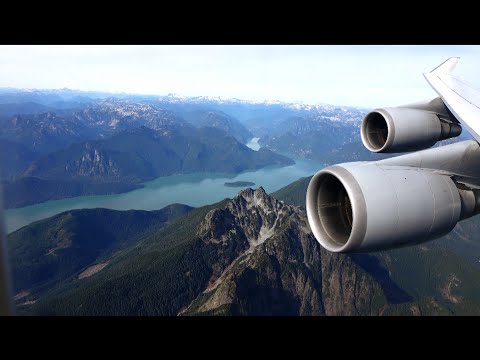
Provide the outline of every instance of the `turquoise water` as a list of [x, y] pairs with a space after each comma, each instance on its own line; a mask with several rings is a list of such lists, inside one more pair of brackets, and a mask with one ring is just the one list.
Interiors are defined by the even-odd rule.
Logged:
[[224, 174], [204, 173], [171, 176], [158, 178], [145, 184], [145, 188], [139, 189], [123, 194], [91, 196], [86, 196], [50, 201], [21, 208], [5, 211], [7, 231], [9, 233], [34, 221], [40, 220], [71, 209], [90, 208], [95, 208], [99, 207], [120, 210], [138, 209], [147, 210], [156, 210], [173, 203], [180, 203], [196, 207], [214, 203], [227, 198], [231, 198], [242, 189], [223, 186], [225, 182], [242, 181], [255, 182], [254, 188], [261, 186], [268, 192], [273, 192], [285, 186], [302, 177], [312, 175], [322, 167], [316, 162], [304, 160], [296, 160], [296, 165], [279, 168], [270, 167], [251, 172], [245, 172], [235, 176], [229, 176]]

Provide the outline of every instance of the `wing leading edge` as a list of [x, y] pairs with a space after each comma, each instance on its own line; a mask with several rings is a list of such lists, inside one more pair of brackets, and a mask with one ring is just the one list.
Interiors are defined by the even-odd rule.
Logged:
[[448, 108], [462, 125], [466, 128], [476, 141], [480, 143], [480, 92], [458, 79], [454, 77], [451, 73], [459, 61], [460, 57], [453, 57], [448, 59], [430, 72], [423, 74], [429, 84], [438, 94]]

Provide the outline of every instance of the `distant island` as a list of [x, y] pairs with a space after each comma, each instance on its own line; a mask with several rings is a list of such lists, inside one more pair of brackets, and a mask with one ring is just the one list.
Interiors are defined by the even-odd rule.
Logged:
[[237, 181], [233, 182], [226, 182], [225, 181], [224, 186], [229, 187], [239, 187], [254, 186], [255, 184], [256, 183], [245, 181]]

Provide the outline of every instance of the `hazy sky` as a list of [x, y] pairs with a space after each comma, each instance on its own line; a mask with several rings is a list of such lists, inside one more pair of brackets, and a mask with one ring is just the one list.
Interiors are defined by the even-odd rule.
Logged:
[[77, 46], [0, 46], [0, 87], [35, 88], [64, 88], [165, 95], [171, 93], [188, 96], [216, 96], [258, 100], [301, 101], [307, 103], [326, 103], [369, 107], [398, 105], [430, 98], [436, 96], [423, 78], [422, 73], [430, 70], [450, 56], [462, 56], [455, 73], [480, 88], [480, 46], [267, 46], [222, 46]]

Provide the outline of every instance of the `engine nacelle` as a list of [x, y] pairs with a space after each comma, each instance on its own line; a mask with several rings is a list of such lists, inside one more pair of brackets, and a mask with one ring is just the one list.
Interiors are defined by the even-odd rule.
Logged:
[[313, 234], [323, 247], [332, 252], [355, 252], [372, 251], [417, 244], [440, 237], [450, 232], [460, 219], [471, 216], [479, 210], [472, 192], [467, 190], [459, 190], [453, 180], [448, 176], [439, 174], [432, 171], [401, 166], [382, 166], [377, 163], [363, 162], [356, 162], [330, 166], [316, 173], [311, 180], [307, 192], [306, 205], [308, 218]]
[[439, 141], [458, 136], [461, 134], [462, 129], [456, 120], [447, 109], [440, 98], [436, 98], [430, 101], [407, 105], [399, 107], [378, 108], [367, 114], [363, 120], [361, 127], [361, 133], [362, 141], [366, 148], [373, 152], [401, 152], [421, 150], [429, 148]]

